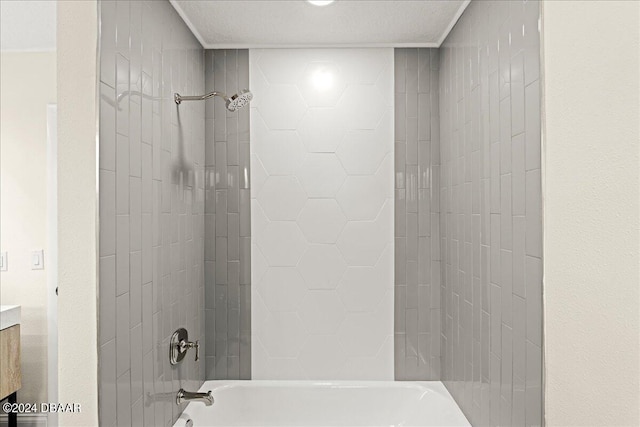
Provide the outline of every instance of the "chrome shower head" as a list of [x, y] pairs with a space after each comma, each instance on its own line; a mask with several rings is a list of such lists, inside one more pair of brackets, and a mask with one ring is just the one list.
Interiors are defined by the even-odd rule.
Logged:
[[204, 95], [194, 96], [183, 96], [177, 93], [174, 94], [174, 102], [179, 105], [184, 101], [205, 100], [215, 96], [222, 97], [226, 103], [226, 107], [229, 111], [234, 112], [246, 106], [253, 98], [253, 94], [247, 89], [243, 89], [238, 93], [229, 97], [224, 93], [215, 91]]
[[226, 107], [229, 111], [234, 112], [244, 107], [249, 104], [253, 97], [253, 94], [247, 89], [243, 89], [239, 93], [226, 98]]

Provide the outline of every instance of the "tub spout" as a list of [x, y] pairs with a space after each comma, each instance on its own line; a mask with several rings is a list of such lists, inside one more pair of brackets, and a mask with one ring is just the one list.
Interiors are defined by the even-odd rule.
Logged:
[[205, 403], [206, 406], [210, 406], [214, 403], [214, 399], [211, 391], [205, 392], [188, 392], [183, 389], [180, 389], [177, 394], [176, 399], [176, 403], [179, 405], [183, 403], [183, 402], [196, 401]]

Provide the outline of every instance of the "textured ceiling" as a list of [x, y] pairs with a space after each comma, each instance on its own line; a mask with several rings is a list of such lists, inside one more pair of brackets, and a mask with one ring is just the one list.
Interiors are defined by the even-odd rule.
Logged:
[[304, 0], [284, 0], [280, 1], [258, 0], [249, 1], [241, 0], [170, 0], [205, 48], [301, 47], [326, 46], [381, 46], [404, 47], [413, 46], [438, 47], [467, 5], [469, 0], [441, 0], [437, 1], [421, 0], [399, 1], [338, 0], [328, 6], [320, 7], [312, 5]]
[[12, 1], [0, 0], [0, 50], [5, 51], [51, 51], [56, 49], [56, 2], [51, 0], [39, 1], [34, 0], [28, 1]]

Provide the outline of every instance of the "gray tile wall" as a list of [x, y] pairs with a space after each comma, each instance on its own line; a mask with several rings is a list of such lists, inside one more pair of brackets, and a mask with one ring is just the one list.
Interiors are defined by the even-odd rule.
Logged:
[[539, 1], [475, 1], [471, 3], [440, 49], [441, 185], [442, 315], [442, 379], [473, 425], [540, 425], [542, 421], [541, 389], [542, 369], [542, 282], [541, 179], [539, 65]]
[[395, 291], [394, 330], [395, 340], [395, 380], [440, 380], [440, 294], [439, 189], [440, 163], [438, 70], [439, 66], [439, 53], [437, 49], [394, 49], [395, 74], [395, 272], [394, 287]]
[[179, 367], [171, 367], [168, 358], [169, 339], [175, 329], [186, 326], [192, 340], [203, 339], [204, 317], [204, 103], [185, 103], [178, 108], [171, 97], [175, 91], [186, 94], [201, 93], [204, 89], [204, 51], [168, 1], [100, 1], [101, 33], [99, 156], [100, 253], [99, 266], [99, 397], [101, 426], [171, 426], [183, 409], [175, 404], [174, 395], [180, 387], [192, 390], [199, 388], [204, 376], [203, 361], [195, 363], [192, 351]]
[[[249, 154], [249, 107], [244, 108], [236, 112], [226, 111], [224, 99], [216, 97], [206, 101], [206, 173], [205, 240], [206, 324], [207, 346], [206, 379], [251, 379], [251, 258]], [[249, 50], [207, 50], [205, 57], [206, 91], [219, 91], [232, 95], [249, 86]]]

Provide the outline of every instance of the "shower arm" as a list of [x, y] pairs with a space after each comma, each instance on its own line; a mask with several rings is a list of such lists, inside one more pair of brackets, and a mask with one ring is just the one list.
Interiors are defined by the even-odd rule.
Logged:
[[174, 93], [174, 100], [176, 104], [181, 104], [182, 101], [199, 101], [208, 99], [215, 96], [219, 96], [226, 100], [228, 98], [226, 94], [221, 92], [214, 91], [207, 94], [198, 96], [183, 96], [178, 93]]

